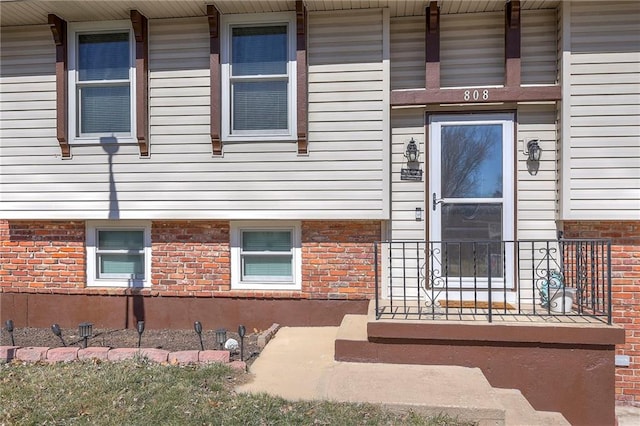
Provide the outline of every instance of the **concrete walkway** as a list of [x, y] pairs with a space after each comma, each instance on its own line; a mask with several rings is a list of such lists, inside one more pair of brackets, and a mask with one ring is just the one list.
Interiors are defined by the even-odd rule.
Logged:
[[622, 406], [616, 406], [616, 413], [618, 420], [618, 426], [640, 426], [640, 407]]
[[238, 388], [238, 392], [260, 393], [264, 392], [291, 400], [329, 400], [345, 402], [365, 402], [382, 404], [395, 408], [412, 409], [427, 414], [445, 413], [463, 420], [471, 420], [483, 425], [568, 425], [563, 416], [557, 413], [536, 412], [518, 391], [492, 388], [479, 369], [453, 366], [434, 366], [356, 363], [338, 362], [334, 360], [334, 344], [339, 327], [290, 328], [284, 326], [266, 347], [249, 370], [255, 376], [253, 381]]

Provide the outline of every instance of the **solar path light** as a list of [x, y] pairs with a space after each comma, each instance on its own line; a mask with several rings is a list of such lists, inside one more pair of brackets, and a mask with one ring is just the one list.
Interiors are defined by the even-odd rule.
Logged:
[[55, 335], [60, 339], [63, 346], [66, 347], [66, 344], [62, 336], [62, 331], [59, 325], [56, 323], [51, 326], [51, 329], [54, 335]]
[[197, 334], [198, 334], [201, 348], [204, 352], [204, 349], [202, 337], [202, 325], [199, 321], [195, 321], [194, 324], [194, 329]]
[[141, 338], [145, 328], [145, 322], [143, 321], [138, 321], [137, 324], [138, 342], [138, 348], [140, 348], [141, 344]]

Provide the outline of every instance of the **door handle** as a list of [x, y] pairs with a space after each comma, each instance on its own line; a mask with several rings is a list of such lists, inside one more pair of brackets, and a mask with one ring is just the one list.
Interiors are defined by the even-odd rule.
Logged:
[[436, 209], [437, 204], [445, 203], [443, 198], [438, 199], [436, 196], [436, 192], [432, 193], [432, 199], [433, 203], [432, 206], [432, 210], [435, 211]]

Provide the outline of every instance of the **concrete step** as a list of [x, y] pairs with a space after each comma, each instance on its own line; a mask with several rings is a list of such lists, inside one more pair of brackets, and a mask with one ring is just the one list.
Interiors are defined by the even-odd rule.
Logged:
[[352, 363], [338, 362], [326, 371], [319, 389], [320, 394], [330, 399], [347, 402], [363, 402], [383, 405], [391, 409], [406, 411], [411, 410], [427, 415], [445, 414], [461, 420], [471, 421], [483, 426], [491, 426], [506, 425], [506, 411], [502, 405], [493, 395], [493, 390], [479, 369], [453, 366], [432, 366], [397, 364]]
[[336, 339], [339, 340], [364, 341], [368, 341], [367, 328], [368, 316], [365, 315], [348, 314], [344, 316], [337, 333]]
[[493, 393], [497, 399], [505, 409], [506, 415], [505, 421], [507, 426], [528, 426], [532, 425], [543, 426], [569, 426], [570, 424], [562, 414], [556, 412], [536, 411], [530, 404], [520, 391], [515, 389], [507, 389], [493, 388]]
[[[518, 389], [493, 388], [479, 369], [451, 366], [443, 366], [404, 364], [400, 370], [397, 364], [387, 364], [371, 363], [372, 346], [368, 340], [367, 325], [371, 318], [371, 312], [367, 315], [346, 315], [336, 333], [335, 356], [337, 361], [349, 361], [335, 363], [329, 376], [337, 382], [328, 382], [323, 384], [325, 393], [341, 400], [380, 403], [394, 407], [411, 407], [427, 414], [435, 414], [442, 412], [466, 420], [479, 421], [483, 424], [530, 425], [550, 426], [555, 425], [570, 425], [561, 413], [536, 411]], [[375, 395], [371, 395], [358, 389], [376, 389]], [[365, 371], [375, 375], [374, 377], [360, 377]], [[349, 377], [351, 382], [344, 382], [344, 377]], [[389, 393], [379, 389], [393, 389]], [[357, 399], [349, 399], [350, 395]]]

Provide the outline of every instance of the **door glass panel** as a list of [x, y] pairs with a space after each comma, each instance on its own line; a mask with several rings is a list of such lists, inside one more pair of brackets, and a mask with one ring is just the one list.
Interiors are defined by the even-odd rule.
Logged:
[[469, 203], [467, 204], [446, 204], [442, 206], [442, 259], [444, 267], [449, 276], [476, 277], [488, 277], [488, 262], [491, 261], [492, 277], [503, 277], [502, 256], [502, 204], [491, 204]]
[[503, 160], [502, 145], [502, 126], [498, 124], [489, 124], [485, 125], [443, 125], [441, 136], [441, 174], [442, 198], [501, 198], [503, 193], [503, 179], [502, 164]]

